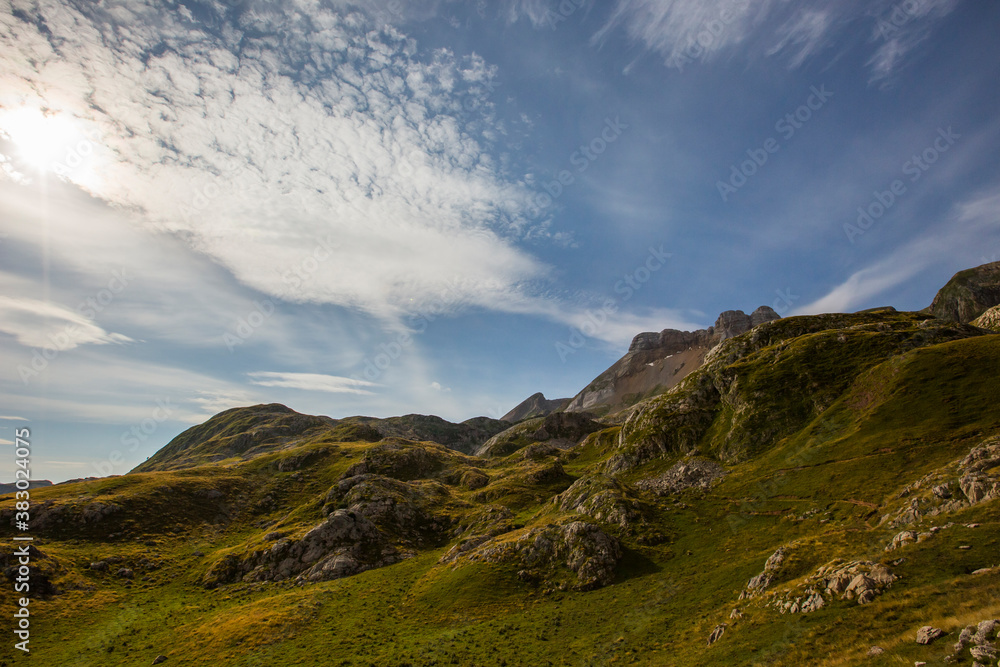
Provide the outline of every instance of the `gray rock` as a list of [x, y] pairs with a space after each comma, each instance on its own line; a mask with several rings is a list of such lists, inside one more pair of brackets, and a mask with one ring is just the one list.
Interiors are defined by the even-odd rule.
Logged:
[[121, 568], [115, 573], [119, 578], [128, 579], [132, 579], [134, 575], [133, 570], [128, 568]]
[[911, 543], [915, 543], [918, 538], [916, 531], [904, 530], [893, 537], [891, 544], [886, 547], [885, 550], [889, 551], [897, 549]]
[[747, 315], [741, 310], [729, 310], [720, 314], [714, 326], [714, 331], [719, 340], [725, 340], [742, 334], [750, 330], [753, 326], [751, 317]]
[[724, 633], [727, 626], [726, 622], [716, 626], [711, 633], [708, 639], [708, 645], [712, 645], [722, 637]]
[[916, 638], [916, 643], [926, 645], [931, 643], [945, 634], [943, 630], [929, 626], [923, 626], [918, 630]]
[[884, 649], [878, 646], [871, 646], [867, 654], [869, 656], [877, 656], [882, 654], [886, 651]]
[[759, 306], [750, 316], [751, 322], [751, 326], [755, 327], [766, 322], [773, 321], [781, 319], [781, 316], [769, 306]]
[[957, 653], [961, 652], [971, 641], [977, 630], [977, 626], [970, 625], [966, 627], [961, 631], [957, 642], [953, 646], [954, 652]]
[[970, 653], [975, 660], [979, 662], [991, 662], [997, 658], [997, 650], [995, 647], [987, 645], [977, 645], [970, 648]]
[[581, 514], [591, 517], [601, 522], [615, 524], [622, 528], [626, 528], [640, 518], [638, 503], [628, 497], [626, 488], [615, 478], [604, 475], [585, 475], [580, 478], [565, 491], [554, 498], [553, 503], [557, 504], [562, 511]]
[[153, 660], [152, 664], [157, 665], [155, 664], [160, 664], [166, 661], [167, 657], [163, 655], [159, 655]]
[[712, 460], [689, 457], [677, 463], [668, 470], [658, 476], [642, 480], [635, 484], [639, 488], [651, 491], [660, 496], [674, 494], [689, 488], [709, 489], [726, 475], [725, 469], [719, 464]]
[[514, 564], [539, 578], [550, 575], [555, 576], [554, 570], [564, 567], [576, 573], [576, 590], [589, 590], [611, 584], [614, 580], [616, 568], [622, 556], [621, 548], [617, 540], [604, 532], [598, 526], [582, 521], [575, 521], [565, 524], [531, 528], [514, 540], [507, 539], [498, 544], [493, 538], [469, 554], [472, 561]]
[[980, 622], [973, 637], [970, 639], [975, 643], [981, 645], [989, 641], [995, 634], [1000, 626], [1000, 621], [993, 619], [988, 619]]
[[209, 588], [236, 581], [282, 581], [294, 577], [301, 582], [334, 579], [399, 562], [404, 557], [396, 548], [390, 545], [386, 537], [373, 522], [359, 513], [349, 510], [338, 510], [297, 540], [283, 539], [266, 548], [255, 550], [239, 556], [232, 554], [215, 563], [203, 577], [203, 584]]
[[942, 499], [948, 499], [952, 497], [952, 493], [950, 489], [950, 484], [946, 483], [932, 488], [932, 493], [936, 496]]

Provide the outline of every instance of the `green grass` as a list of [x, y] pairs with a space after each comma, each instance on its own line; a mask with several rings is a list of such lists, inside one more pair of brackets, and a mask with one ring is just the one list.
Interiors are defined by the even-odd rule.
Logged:
[[[619, 425], [594, 433], [569, 452], [476, 460], [431, 444], [406, 443], [397, 451], [364, 441], [336, 442], [325, 436], [284, 445], [245, 461], [139, 474], [34, 490], [32, 503], [63, 507], [71, 518], [96, 501], [122, 507], [98, 523], [75, 521], [38, 532], [37, 546], [52, 558], [44, 566], [61, 594], [34, 601], [33, 651], [51, 665], [145, 665], [162, 652], [170, 665], [620, 665], [893, 665], [940, 660], [952, 636], [926, 648], [913, 642], [917, 628], [930, 623], [953, 633], [968, 623], [1000, 615], [1000, 586], [996, 574], [970, 575], [975, 570], [1000, 564], [1000, 522], [996, 500], [923, 521], [913, 529], [955, 523], [923, 542], [885, 553], [897, 528], [879, 524], [879, 516], [907, 501], [897, 498], [902, 487], [959, 459], [985, 437], [1000, 432], [1000, 336], [967, 337], [961, 328], [926, 336], [915, 314], [871, 313], [837, 318], [791, 318], [731, 344], [734, 357], [710, 370], [724, 387], [707, 426], [690, 437], [702, 453], [723, 455], [729, 474], [709, 492], [689, 490], [668, 498], [627, 491], [643, 507], [642, 518], [627, 530], [602, 526], [621, 540], [624, 554], [613, 585], [587, 592], [548, 590], [519, 580], [516, 566], [476, 562], [438, 563], [459, 535], [414, 550], [404, 562], [338, 580], [298, 586], [289, 583], [231, 584], [207, 591], [201, 579], [214, 561], [265, 545], [264, 535], [275, 530], [298, 536], [322, 520], [325, 493], [362, 461], [428, 492], [429, 509], [458, 526], [471, 524], [487, 504], [507, 505], [524, 530], [570, 518], [549, 500], [582, 476], [598, 473], [622, 450]], [[900, 579], [868, 606], [835, 599], [811, 615], [782, 615], [754, 600], [737, 601], [741, 591], [779, 545], [789, 552], [772, 590], [788, 590], [829, 561], [865, 559], [886, 563]], [[619, 474], [627, 485], [666, 470], [684, 455], [669, 450]], [[490, 475], [488, 485], [475, 489], [462, 486], [463, 472], [479, 468]], [[91, 561], [121, 558], [106, 573], [88, 569]], [[730, 624], [721, 640], [708, 647], [708, 634], [720, 623]], [[125, 566], [136, 571], [131, 582], [118, 578], [113, 570]], [[0, 615], [12, 612], [11, 596], [0, 596]], [[865, 656], [874, 643], [887, 650], [878, 659]], [[411, 471], [398, 471], [398, 461], [418, 461]], [[759, 420], [757, 413], [774, 415], [773, 425]], [[729, 619], [734, 606], [744, 617]]]

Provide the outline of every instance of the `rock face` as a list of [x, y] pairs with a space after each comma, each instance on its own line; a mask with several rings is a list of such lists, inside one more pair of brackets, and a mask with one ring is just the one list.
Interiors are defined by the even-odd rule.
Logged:
[[599, 414], [618, 410], [631, 405], [641, 399], [666, 391], [675, 386], [689, 374], [701, 366], [709, 350], [722, 341], [743, 334], [759, 324], [779, 319], [779, 315], [770, 307], [762, 306], [749, 315], [737, 310], [723, 312], [718, 318], [714, 327], [690, 332], [669, 329], [658, 332], [640, 333], [634, 338], [626, 355], [594, 380], [565, 407], [566, 412], [592, 411]]
[[602, 587], [613, 583], [617, 565], [623, 554], [617, 540], [593, 524], [582, 521], [574, 521], [564, 524], [534, 528], [522, 533], [515, 539], [493, 538], [474, 551], [469, 557], [472, 561], [512, 564], [519, 568], [518, 575], [522, 580], [544, 583], [554, 586], [566, 583], [559, 572], [567, 569], [576, 575], [572, 587], [577, 590], [589, 590]]
[[971, 323], [975, 326], [993, 331], [1000, 332], [1000, 306], [994, 306], [975, 319]]
[[544, 417], [567, 405], [571, 399], [567, 398], [548, 400], [540, 391], [526, 399], [501, 418], [501, 420], [506, 422], [515, 423], [534, 417]]
[[934, 316], [940, 319], [969, 323], [991, 308], [1000, 304], [1000, 262], [994, 262], [956, 273], [936, 295], [929, 309]]

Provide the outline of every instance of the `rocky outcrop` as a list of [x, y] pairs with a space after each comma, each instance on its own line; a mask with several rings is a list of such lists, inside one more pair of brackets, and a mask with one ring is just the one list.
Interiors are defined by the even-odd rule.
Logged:
[[539, 391], [523, 401], [501, 418], [501, 420], [512, 423], [516, 423], [528, 418], [539, 417], [544, 417], [558, 410], [568, 404], [571, 399], [567, 398], [549, 400]]
[[[1000, 497], [1000, 476], [993, 472], [1000, 463], [1000, 435], [987, 438], [972, 448], [966, 456], [911, 483], [899, 492], [897, 499], [903, 501], [898, 508], [883, 515], [879, 523], [899, 527], [911, 525], [924, 519], [939, 516]], [[901, 542], [890, 548], [897, 548], [909, 541], [904, 532], [896, 536]], [[922, 541], [919, 535], [914, 539]]]
[[414, 545], [419, 545], [435, 541], [448, 527], [447, 521], [434, 517], [427, 508], [436, 500], [440, 501], [447, 497], [447, 491], [441, 484], [429, 483], [419, 486], [374, 474], [361, 474], [343, 478], [329, 490], [326, 496], [325, 510], [331, 512], [338, 508], [350, 510], [371, 521], [381, 529], [395, 538]]
[[569, 585], [576, 590], [590, 590], [608, 585], [614, 582], [616, 568], [623, 554], [617, 540], [593, 524], [582, 521], [573, 521], [562, 525], [551, 525], [524, 530], [514, 538], [507, 535], [487, 541], [470, 554], [469, 560], [513, 565], [518, 568], [518, 577], [525, 581], [543, 584], [550, 587], [565, 587], [568, 583], [563, 572], [570, 571], [575, 577]]
[[722, 341], [743, 334], [759, 324], [779, 319], [779, 315], [770, 307], [762, 306], [749, 315], [737, 310], [727, 311], [719, 315], [714, 327], [690, 332], [669, 329], [658, 332], [639, 333], [633, 340], [626, 355], [596, 378], [565, 407], [567, 412], [590, 411], [602, 414], [630, 406], [639, 400], [664, 392], [675, 386], [689, 374], [701, 366], [709, 350]]
[[750, 579], [739, 598], [740, 600], [756, 596], [765, 591], [775, 579], [785, 559], [787, 551], [785, 547], [779, 547], [766, 561], [762, 572]]
[[281, 539], [274, 543], [241, 555], [229, 554], [213, 564], [203, 578], [203, 584], [208, 588], [238, 581], [281, 581], [295, 577], [299, 581], [320, 581], [350, 576], [363, 571], [399, 562], [405, 555], [388, 543], [386, 537], [371, 520], [352, 510], [338, 510], [297, 540]]
[[439, 563], [453, 563], [463, 556], [466, 555], [492, 538], [511, 531], [520, 526], [515, 526], [513, 513], [506, 507], [495, 505], [485, 507], [456, 529], [456, 534], [462, 537], [446, 554], [439, 559]]
[[724, 477], [726, 473], [724, 467], [712, 460], [693, 457], [688, 457], [677, 463], [665, 472], [655, 477], [644, 479], [635, 484], [638, 488], [650, 491], [658, 495], [671, 495], [690, 488], [707, 490]]
[[[886, 566], [870, 561], [857, 561], [845, 562], [838, 560], [819, 568], [793, 588], [771, 593], [766, 605], [782, 613], [809, 613], [822, 608], [831, 600], [854, 601], [860, 605], [869, 604], [898, 579]], [[785, 550], [779, 549], [768, 561], [762, 573], [751, 580], [741, 597], [749, 597], [760, 594], [774, 581], [786, 557]]]
[[991, 308], [1000, 304], [1000, 262], [994, 262], [956, 273], [936, 295], [929, 309], [934, 316], [940, 319], [969, 323]]
[[1000, 657], [994, 639], [1000, 639], [1000, 620], [989, 618], [981, 621], [976, 625], [968, 625], [961, 631], [957, 642], [953, 645], [951, 655], [944, 660], [951, 663], [963, 661], [966, 655], [974, 661], [973, 665], [990, 665]]
[[639, 503], [629, 497], [626, 487], [615, 478], [603, 475], [582, 476], [565, 491], [553, 498], [552, 503], [556, 505], [563, 511], [585, 515], [603, 523], [616, 525], [621, 528], [628, 528], [640, 519]]

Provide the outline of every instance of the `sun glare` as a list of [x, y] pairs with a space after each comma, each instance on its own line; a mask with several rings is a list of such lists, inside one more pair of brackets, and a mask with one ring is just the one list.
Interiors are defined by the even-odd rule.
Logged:
[[82, 165], [84, 158], [92, 152], [92, 147], [74, 119], [67, 114], [47, 114], [38, 108], [23, 107], [16, 109], [0, 111], [0, 129], [16, 147], [17, 155], [23, 164], [39, 172], [52, 172], [63, 175], [67, 175]]

